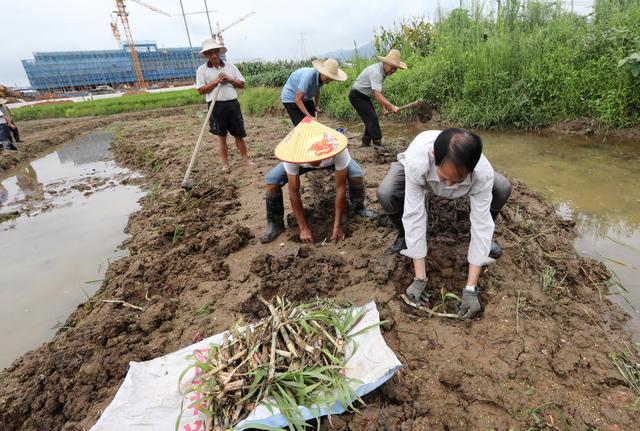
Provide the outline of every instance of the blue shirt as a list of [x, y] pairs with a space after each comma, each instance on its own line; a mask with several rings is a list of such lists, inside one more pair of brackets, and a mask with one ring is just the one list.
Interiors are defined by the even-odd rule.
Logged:
[[320, 72], [316, 69], [312, 67], [298, 69], [291, 74], [282, 89], [281, 96], [282, 103], [294, 103], [296, 94], [299, 91], [304, 92], [303, 100], [311, 100], [319, 92], [322, 82], [320, 79]]

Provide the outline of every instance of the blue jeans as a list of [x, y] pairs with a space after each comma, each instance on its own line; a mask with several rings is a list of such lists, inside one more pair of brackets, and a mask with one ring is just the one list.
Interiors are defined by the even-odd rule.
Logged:
[[[265, 174], [265, 183], [268, 185], [278, 185], [282, 187], [289, 181], [283, 163], [281, 162]], [[361, 178], [365, 175], [359, 165], [352, 158], [347, 167], [348, 178]], [[323, 168], [316, 168], [300, 167], [299, 174], [301, 176], [310, 171], [328, 170], [335, 171], [335, 165], [331, 165]]]

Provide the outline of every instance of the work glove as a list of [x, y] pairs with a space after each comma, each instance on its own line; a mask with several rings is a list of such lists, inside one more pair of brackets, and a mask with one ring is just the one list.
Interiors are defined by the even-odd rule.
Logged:
[[427, 284], [427, 280], [417, 279], [419, 278], [414, 278], [414, 279], [410, 286], [406, 290], [406, 294], [409, 299], [413, 302], [419, 305], [423, 306], [428, 304], [429, 296], [425, 291]]
[[459, 309], [458, 316], [466, 320], [471, 319], [477, 315], [481, 310], [480, 293], [474, 285], [475, 290], [471, 290], [465, 287], [462, 292], [462, 300]]

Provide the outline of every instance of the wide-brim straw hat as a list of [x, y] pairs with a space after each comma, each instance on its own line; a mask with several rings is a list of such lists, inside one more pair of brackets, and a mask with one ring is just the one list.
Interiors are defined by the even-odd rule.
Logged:
[[345, 135], [312, 119], [311, 117], [306, 117], [275, 147], [275, 156], [282, 161], [292, 163], [309, 163], [321, 161], [335, 156], [347, 147], [348, 141]]
[[327, 60], [317, 59], [312, 61], [313, 66], [322, 74], [334, 80], [339, 81], [347, 81], [347, 75], [344, 71], [340, 69], [337, 61], [332, 58], [325, 59]]
[[202, 54], [206, 51], [216, 49], [220, 49], [220, 53], [224, 54], [225, 53], [227, 52], [227, 48], [223, 45], [219, 44], [215, 39], [205, 39], [202, 43], [202, 48], [200, 52], [200, 54]]
[[397, 68], [405, 70], [407, 69], [407, 65], [401, 61], [401, 56], [399, 51], [395, 49], [391, 49], [386, 56], [377, 56], [378, 59]]

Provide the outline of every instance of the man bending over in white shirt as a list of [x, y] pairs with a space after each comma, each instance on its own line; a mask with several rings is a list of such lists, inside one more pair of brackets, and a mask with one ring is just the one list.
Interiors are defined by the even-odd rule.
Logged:
[[398, 162], [393, 162], [388, 173], [377, 190], [378, 200], [398, 232], [397, 240], [387, 249], [386, 254], [400, 253], [413, 259], [415, 279], [406, 291], [408, 298], [419, 304], [424, 304], [429, 299], [426, 293], [427, 219], [426, 194], [430, 193], [452, 199], [470, 196], [470, 207], [471, 237], [468, 252], [469, 269], [466, 286], [463, 290], [460, 316], [466, 319], [473, 318], [481, 309], [477, 285], [482, 267], [491, 263], [503, 253], [500, 246], [492, 241], [495, 220], [510, 195], [512, 185], [505, 177], [494, 171], [490, 163], [482, 154], [482, 141], [478, 135], [462, 129], [451, 128], [443, 131], [426, 131], [417, 135], [405, 152], [398, 154]]

